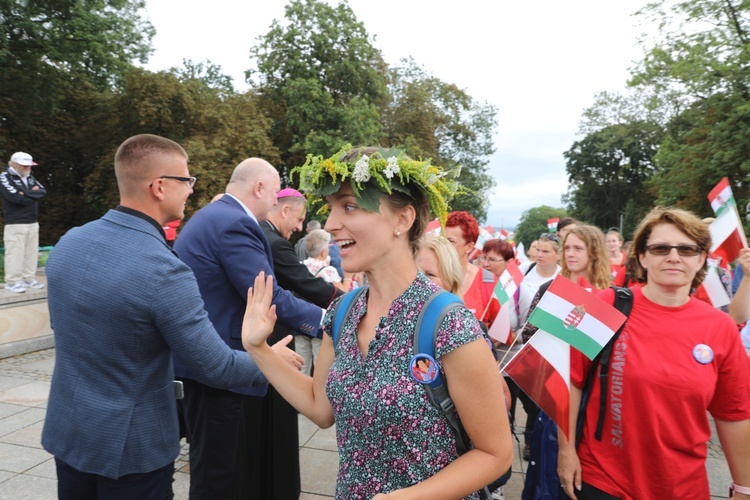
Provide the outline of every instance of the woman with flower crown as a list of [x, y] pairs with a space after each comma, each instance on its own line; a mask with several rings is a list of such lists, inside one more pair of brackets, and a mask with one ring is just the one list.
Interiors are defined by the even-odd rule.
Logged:
[[445, 222], [450, 198], [460, 189], [454, 178], [458, 172], [446, 172], [428, 162], [414, 161], [393, 150], [348, 147], [329, 159], [309, 155], [306, 163], [292, 172], [300, 172], [302, 191], [324, 199], [330, 214], [325, 227], [340, 248], [345, 272], [365, 271], [369, 287], [357, 298], [342, 324], [335, 347], [331, 336], [333, 303], [324, 320], [325, 333], [312, 379], [289, 369], [264, 342], [276, 319], [271, 301], [271, 278], [258, 277], [248, 299], [244, 336], [246, 349], [275, 388], [302, 413], [323, 428], [335, 423], [340, 460], [335, 498], [479, 498], [476, 492], [508, 470], [512, 460], [512, 445], [509, 433], [497, 431], [509, 426], [503, 404], [500, 375], [474, 316], [464, 306], [451, 310], [440, 323], [434, 355], [449, 387], [458, 416], [474, 447], [459, 457], [454, 432], [445, 414], [430, 403], [426, 392], [410, 374], [412, 344], [418, 317], [427, 298], [438, 290], [415, 266], [418, 241], [433, 213]]

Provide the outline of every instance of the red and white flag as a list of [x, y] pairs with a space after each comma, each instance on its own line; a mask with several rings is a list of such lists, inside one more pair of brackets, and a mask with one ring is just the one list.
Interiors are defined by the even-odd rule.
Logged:
[[566, 342], [577, 349], [590, 359], [594, 358], [608, 342], [627, 318], [614, 307], [563, 276], [558, 274], [529, 317], [528, 322]]
[[509, 344], [511, 327], [510, 314], [510, 305], [507, 307], [501, 307], [488, 330], [488, 335], [494, 339], [505, 344]]
[[509, 234], [507, 230], [503, 229], [501, 229], [498, 234], [498, 238], [504, 241], [508, 239], [507, 238]]
[[552, 418], [554, 422], [568, 434], [569, 426], [570, 386], [570, 345], [540, 328], [503, 369], [533, 401]]
[[548, 226], [548, 230], [551, 234], [557, 231], [557, 227], [559, 222], [559, 218], [551, 218], [550, 220], [549, 218], [547, 222]]
[[524, 246], [522, 242], [519, 242], [515, 252], [515, 257], [518, 261], [518, 262], [522, 264], [528, 262], [530, 262], [530, 260], [527, 255], [526, 255]]
[[440, 235], [441, 231], [441, 227], [440, 220], [437, 218], [428, 223], [428, 224], [425, 230], [425, 233], [431, 233], [436, 235]]
[[703, 281], [694, 294], [707, 296], [711, 303], [716, 308], [720, 308], [729, 305], [731, 299], [728, 294], [725, 286], [721, 279], [718, 268], [718, 262], [712, 259], [708, 259], [707, 273]]

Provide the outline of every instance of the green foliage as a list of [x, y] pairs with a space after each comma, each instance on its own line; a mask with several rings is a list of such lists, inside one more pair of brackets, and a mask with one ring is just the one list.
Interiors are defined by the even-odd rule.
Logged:
[[545, 205], [531, 208], [522, 213], [515, 231], [515, 236], [514, 238], [516, 243], [522, 242], [525, 248], [529, 248], [531, 242], [537, 239], [543, 233], [547, 233], [548, 229], [547, 220], [553, 218], [561, 218], [568, 215], [567, 211], [562, 208], [555, 208]]
[[247, 80], [262, 96], [265, 113], [275, 121], [272, 136], [282, 155], [282, 163], [279, 167], [281, 177], [288, 177], [289, 167], [303, 164], [307, 153], [332, 154], [347, 143], [360, 144], [378, 144], [380, 137], [380, 117], [378, 111], [386, 95], [384, 62], [380, 53], [373, 45], [368, 32], [345, 1], [334, 7], [318, 0], [292, 0], [285, 8], [285, 23], [274, 20], [267, 35], [260, 36], [250, 52], [258, 67], [247, 72]]
[[464, 91], [455, 86], [428, 75], [411, 60], [403, 60], [402, 66], [392, 69], [389, 88], [392, 100], [383, 112], [386, 143], [402, 147], [414, 158], [429, 158], [449, 169], [461, 164], [461, 183], [470, 190], [467, 194], [456, 197], [452, 204], [453, 210], [464, 210], [470, 212], [480, 221], [485, 220], [489, 201], [486, 195], [494, 185], [494, 180], [487, 173], [487, 158], [494, 152], [493, 135], [497, 125], [496, 118], [497, 110], [492, 104], [476, 102]]
[[[631, 204], [630, 212], [635, 219], [645, 214], [634, 211], [634, 207], [643, 207], [646, 212], [649, 206], [645, 201], [646, 194], [642, 188], [644, 183], [655, 171], [653, 160], [662, 136], [661, 127], [643, 121], [628, 124], [612, 125], [591, 133], [581, 140], [574, 143], [571, 149], [564, 153], [569, 180], [569, 190], [565, 199], [572, 216], [578, 219], [600, 227], [619, 226], [620, 218], [626, 211], [626, 207]], [[626, 233], [638, 220], [630, 220], [626, 225]]]

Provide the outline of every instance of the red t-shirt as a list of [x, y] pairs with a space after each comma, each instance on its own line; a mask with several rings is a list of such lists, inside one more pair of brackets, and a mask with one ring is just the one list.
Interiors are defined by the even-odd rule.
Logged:
[[[586, 412], [586, 425], [578, 452], [582, 468], [582, 480], [610, 494], [626, 499], [709, 498], [710, 492], [705, 467], [708, 441], [711, 435], [707, 410], [718, 420], [738, 421], [750, 418], [750, 361], [741, 344], [737, 329], [729, 316], [693, 298], [685, 305], [673, 308], [656, 305], [644, 296], [641, 287], [635, 287], [633, 307], [625, 328], [613, 348], [610, 366], [607, 408], [601, 442], [595, 439], [594, 434], [599, 411], [600, 393], [599, 379], [595, 378]], [[577, 350], [571, 350], [571, 382], [580, 388], [591, 364]], [[614, 291], [608, 288], [599, 295], [609, 303], [614, 303]]]
[[499, 301], [493, 298], [494, 290], [498, 278], [492, 275], [493, 281], [484, 282], [483, 275], [485, 274], [483, 270], [479, 269], [468, 291], [464, 294], [463, 301], [467, 308], [474, 314], [477, 319], [484, 322], [489, 326], [495, 318], [500, 309]]

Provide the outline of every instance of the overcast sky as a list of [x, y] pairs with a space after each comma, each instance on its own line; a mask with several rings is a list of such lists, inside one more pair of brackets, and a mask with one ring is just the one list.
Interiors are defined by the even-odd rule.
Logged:
[[[562, 208], [561, 196], [568, 190], [563, 154], [578, 138], [576, 134], [582, 111], [592, 104], [595, 92], [623, 90], [632, 63], [641, 58], [642, 50], [635, 42], [640, 30], [633, 15], [647, 0], [620, 0], [616, 2], [597, 0], [538, 0], [534, 2], [501, 2], [489, 0], [463, 0], [447, 3], [441, 9], [435, 1], [411, 0], [349, 0], [350, 6], [371, 35], [388, 63], [395, 66], [401, 58], [410, 56], [430, 74], [466, 90], [476, 100], [489, 102], [497, 107], [499, 125], [495, 139], [496, 152], [490, 159], [489, 170], [498, 185], [493, 192], [486, 222], [496, 227], [514, 227], [523, 211], [542, 204]], [[182, 65], [182, 60], [212, 61], [234, 78], [236, 87], [245, 90], [244, 71], [250, 67], [249, 49], [258, 36], [266, 34], [273, 18], [283, 19], [285, 0], [242, 2], [235, 0], [190, 1], [178, 0], [147, 0], [146, 14], [158, 32], [153, 41], [155, 52], [146, 68], [156, 71]]]

